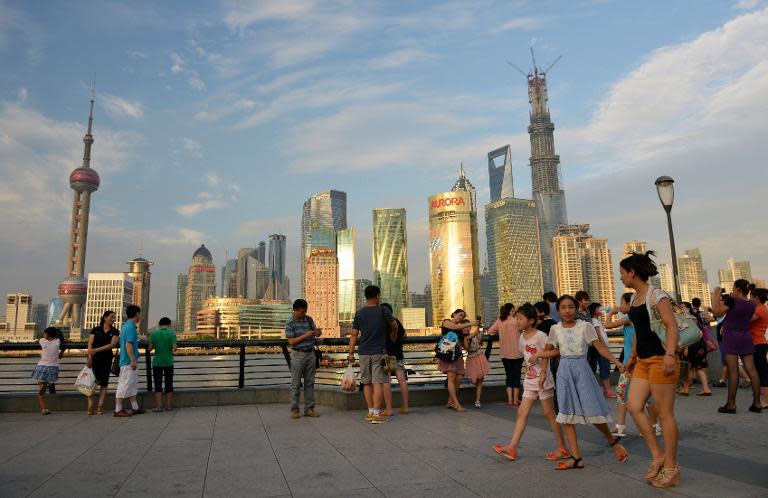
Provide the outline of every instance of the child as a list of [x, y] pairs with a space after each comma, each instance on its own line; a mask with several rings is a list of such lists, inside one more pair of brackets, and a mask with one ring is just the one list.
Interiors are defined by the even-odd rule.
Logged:
[[464, 346], [467, 351], [466, 368], [466, 375], [476, 387], [476, 400], [474, 404], [475, 408], [481, 409], [481, 396], [484, 377], [490, 372], [490, 364], [482, 349], [482, 341], [481, 328], [475, 327], [464, 339]]
[[172, 322], [169, 317], [163, 317], [159, 322], [159, 329], [152, 333], [149, 338], [149, 348], [147, 354], [154, 349], [155, 353], [152, 362], [152, 369], [154, 381], [154, 389], [155, 407], [152, 412], [162, 412], [162, 389], [163, 379], [165, 379], [165, 390], [166, 396], [165, 411], [172, 411], [172, 406], [173, 394], [174, 354], [177, 350], [177, 340], [175, 331], [169, 329]]
[[[619, 308], [614, 308], [609, 314], [605, 324], [606, 328], [612, 329], [621, 327], [623, 331], [624, 343], [623, 357], [626, 359], [630, 358], [635, 332], [633, 325], [626, 315], [629, 311], [633, 293], [626, 293], [621, 296]], [[625, 372], [620, 374], [619, 380], [616, 388], [617, 402], [617, 423], [611, 432], [616, 437], [626, 437], [626, 427], [625, 423], [626, 419], [627, 409], [626, 401], [630, 383], [630, 372]], [[661, 435], [661, 430], [660, 426], [656, 421], [653, 405], [652, 397], [650, 397], [647, 403], [646, 407], [649, 417], [654, 425], [657, 435]]]
[[623, 462], [628, 459], [628, 452], [612, 435], [607, 424], [609, 411], [604, 397], [587, 360], [587, 352], [590, 345], [594, 347], [599, 355], [607, 359], [620, 370], [624, 370], [623, 365], [613, 357], [608, 349], [598, 338], [594, 327], [589, 323], [576, 320], [577, 300], [569, 295], [562, 295], [558, 301], [558, 310], [562, 318], [562, 322], [552, 327], [545, 352], [532, 353], [528, 363], [535, 364], [541, 358], [561, 357], [556, 384], [559, 412], [556, 419], [558, 423], [563, 424], [563, 429], [569, 443], [571, 454], [568, 460], [558, 462], [557, 469], [564, 470], [584, 467], [574, 424], [593, 424], [604, 436], [614, 450], [617, 461]]
[[[528, 417], [536, 399], [540, 401], [545, 417], [550, 424], [558, 445], [557, 450], [546, 455], [546, 460], [558, 460], [570, 457], [570, 453], [565, 447], [562, 431], [555, 418], [553, 401], [554, 393], [554, 383], [548, 369], [548, 358], [540, 357], [537, 361], [531, 362], [527, 369], [526, 377], [523, 383], [523, 398], [518, 413], [513, 436], [508, 446], [504, 447], [496, 443], [493, 447], [495, 451], [511, 460], [515, 460], [518, 446], [527, 424]], [[519, 348], [526, 362], [530, 362], [532, 356], [545, 350], [547, 339], [547, 334], [535, 328], [537, 312], [533, 305], [526, 303], [516, 311], [515, 318], [519, 329], [522, 333]]]
[[[608, 339], [607, 332], [600, 319], [603, 309], [601, 303], [593, 302], [587, 307], [591, 317], [591, 323], [595, 327], [599, 340], [608, 348]], [[616, 396], [611, 389], [610, 380], [610, 362], [606, 359], [599, 355], [596, 357], [599, 368], [599, 375], [603, 386], [604, 396], [615, 400]]]
[[60, 359], [63, 355], [63, 350], [60, 350], [60, 331], [54, 327], [47, 327], [44, 332], [44, 337], [39, 340], [41, 348], [41, 358], [34, 370], [32, 374], [32, 378], [38, 381], [38, 392], [37, 397], [42, 416], [51, 413], [47, 408], [43, 397], [50, 384], [55, 384], [58, 380]]

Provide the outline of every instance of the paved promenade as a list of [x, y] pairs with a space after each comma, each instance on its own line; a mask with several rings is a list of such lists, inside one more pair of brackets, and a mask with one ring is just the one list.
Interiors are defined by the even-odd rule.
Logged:
[[745, 391], [740, 392], [740, 412], [735, 417], [714, 413], [725, 393], [716, 389], [714, 398], [681, 398], [678, 408], [681, 420], [680, 460], [683, 470], [683, 485], [670, 491], [655, 490], [640, 479], [650, 460], [638, 435], [623, 440], [632, 455], [626, 464], [617, 464], [593, 427], [580, 428], [586, 464], [585, 470], [557, 471], [542, 456], [555, 445], [539, 410], [533, 414], [516, 462], [505, 461], [490, 450], [492, 442], [506, 442], [512, 432], [515, 410], [496, 403], [459, 414], [441, 407], [421, 408], [406, 416], [395, 416], [389, 424], [375, 426], [363, 422], [364, 412], [335, 411], [320, 407], [321, 418], [291, 420], [286, 405], [267, 405], [188, 408], [159, 414], [149, 413], [128, 419], [63, 412], [44, 417], [36, 414], [0, 414], [0, 496], [308, 496], [517, 496], [536, 497], [663, 496], [768, 497], [768, 414], [750, 414]]

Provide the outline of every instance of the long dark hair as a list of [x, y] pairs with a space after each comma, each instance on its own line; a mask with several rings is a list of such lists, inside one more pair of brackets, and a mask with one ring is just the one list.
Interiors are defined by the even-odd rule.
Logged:
[[500, 307], [499, 318], [501, 321], [505, 321], [510, 315], [514, 309], [514, 305], [510, 303], [506, 303]]
[[650, 256], [655, 256], [655, 251], [648, 251], [643, 254], [641, 253], [631, 253], [627, 257], [620, 261], [620, 265], [626, 272], [633, 271], [643, 282], [647, 282], [650, 277], [658, 275], [657, 266]]
[[112, 314], [115, 314], [115, 312], [111, 310], [106, 310], [108, 311], [105, 311], [100, 319], [98, 327], [103, 329], [103, 327], [105, 323], [107, 317]]

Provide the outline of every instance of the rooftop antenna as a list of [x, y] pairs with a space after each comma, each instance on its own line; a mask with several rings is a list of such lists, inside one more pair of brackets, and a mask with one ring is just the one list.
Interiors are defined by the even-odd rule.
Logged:
[[140, 241], [139, 253], [139, 257], [143, 257], [143, 241], [144, 240]]
[[530, 50], [531, 54], [533, 63], [534, 72], [538, 72], [537, 63], [536, 63], [534, 51], [532, 46], [531, 45]]

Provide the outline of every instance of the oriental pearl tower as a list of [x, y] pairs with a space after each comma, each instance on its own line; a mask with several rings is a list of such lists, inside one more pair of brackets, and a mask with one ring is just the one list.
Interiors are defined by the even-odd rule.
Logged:
[[73, 205], [71, 219], [70, 240], [67, 264], [67, 277], [58, 284], [58, 293], [64, 304], [59, 319], [59, 323], [72, 329], [80, 327], [81, 311], [86, 300], [87, 282], [83, 276], [86, 253], [91, 193], [98, 189], [100, 182], [99, 176], [95, 170], [90, 167], [91, 146], [94, 142], [92, 134], [93, 111], [95, 88], [95, 83], [90, 101], [90, 108], [87, 131], [83, 139], [84, 145], [84, 153], [82, 166], [74, 170], [69, 177], [70, 185], [74, 192]]

